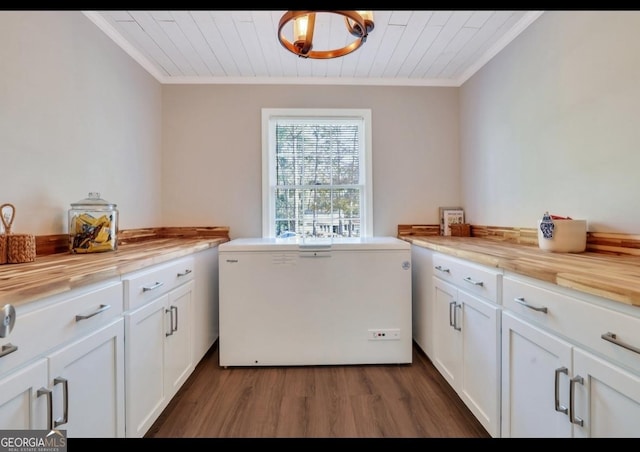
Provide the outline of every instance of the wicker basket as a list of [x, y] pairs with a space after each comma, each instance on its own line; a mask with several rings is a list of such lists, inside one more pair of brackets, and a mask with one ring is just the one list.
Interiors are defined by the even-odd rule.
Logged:
[[[36, 257], [36, 243], [35, 236], [30, 234], [12, 234], [11, 228], [15, 215], [15, 207], [11, 204], [4, 204], [0, 206], [0, 217], [5, 229], [5, 234], [0, 237], [0, 264], [9, 263], [20, 263], [33, 262]], [[8, 207], [11, 210], [7, 220], [4, 215], [4, 209]]]
[[9, 234], [7, 237], [7, 263], [19, 263], [34, 262], [36, 255], [36, 243], [35, 236], [30, 234]]
[[7, 238], [6, 234], [1, 234], [0, 237], [0, 264], [6, 264], [7, 262]]

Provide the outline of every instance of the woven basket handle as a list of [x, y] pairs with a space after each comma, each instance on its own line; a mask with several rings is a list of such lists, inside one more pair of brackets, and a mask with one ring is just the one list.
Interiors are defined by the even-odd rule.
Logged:
[[[15, 206], [9, 203], [0, 205], [0, 218], [5, 229], [5, 232], [7, 235], [11, 233], [11, 227], [13, 223], [15, 216]], [[4, 212], [5, 206], [9, 208], [11, 212], [7, 221], [5, 218]]]

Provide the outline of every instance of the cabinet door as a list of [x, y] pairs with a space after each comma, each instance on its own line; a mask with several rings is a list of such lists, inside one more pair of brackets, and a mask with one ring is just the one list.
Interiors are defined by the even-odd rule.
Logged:
[[49, 355], [49, 386], [53, 391], [53, 416], [55, 428], [67, 430], [67, 437], [101, 437], [105, 438], [124, 437], [124, 320], [120, 318], [115, 321]]
[[176, 393], [194, 369], [192, 350], [193, 339], [192, 318], [192, 309], [193, 283], [189, 282], [172, 291], [168, 295], [168, 304], [165, 309], [166, 319], [166, 338], [164, 346], [165, 365], [164, 369], [165, 375], [165, 394], [170, 398]]
[[[48, 417], [49, 404], [47, 384], [47, 362], [44, 358], [34, 363], [11, 373], [0, 380], [0, 430], [22, 430], [35, 429], [42, 430], [50, 428]], [[45, 392], [38, 392], [41, 388]]]
[[502, 316], [502, 422], [501, 433], [502, 437], [572, 437], [572, 425], [569, 421], [568, 411], [561, 408], [569, 406], [569, 379], [572, 374], [571, 358], [572, 348], [570, 344], [503, 311]]
[[575, 437], [640, 437], [640, 376], [626, 371], [581, 349], [575, 348], [574, 353], [574, 372], [576, 381], [574, 383], [574, 417], [577, 421], [582, 420], [582, 425], [574, 425]]
[[433, 277], [432, 251], [428, 249], [416, 245], [412, 245], [411, 249], [412, 257], [412, 312], [413, 338], [416, 343], [432, 360], [433, 358]]
[[459, 387], [459, 380], [461, 376], [461, 361], [462, 343], [461, 324], [462, 320], [461, 305], [457, 300], [457, 288], [454, 286], [434, 277], [433, 281], [434, 291], [434, 351], [433, 364], [454, 389]]
[[125, 323], [126, 345], [125, 351], [126, 371], [125, 379], [126, 383], [126, 437], [142, 437], [157, 418], [166, 405], [167, 396], [165, 391], [164, 374], [164, 345], [168, 328], [168, 322], [165, 310], [168, 305], [168, 295], [164, 295], [134, 311], [125, 314]]
[[460, 319], [462, 342], [460, 359], [462, 375], [458, 380], [461, 385], [457, 391], [463, 401], [490, 434], [494, 437], [500, 437], [500, 344], [499, 337], [500, 319], [498, 306], [486, 302], [462, 290], [458, 290], [458, 301], [462, 306], [462, 315]]

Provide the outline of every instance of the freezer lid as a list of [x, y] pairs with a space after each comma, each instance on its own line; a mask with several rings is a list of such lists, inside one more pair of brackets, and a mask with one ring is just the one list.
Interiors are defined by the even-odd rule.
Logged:
[[302, 238], [298, 237], [286, 238], [237, 238], [219, 245], [219, 252], [232, 251], [294, 251], [310, 249], [320, 249], [336, 251], [341, 250], [347, 251], [352, 250], [410, 250], [410, 243], [395, 237], [387, 236], [379, 236], [381, 237], [335, 238]]

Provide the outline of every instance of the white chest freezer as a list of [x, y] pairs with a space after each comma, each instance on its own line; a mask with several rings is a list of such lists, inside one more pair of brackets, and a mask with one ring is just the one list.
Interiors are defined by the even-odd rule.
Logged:
[[297, 238], [287, 239], [252, 238], [234, 239], [219, 246], [219, 365], [226, 366], [322, 365], [357, 364], [412, 363], [411, 280], [411, 256], [409, 243], [393, 237], [372, 237], [305, 240]]

